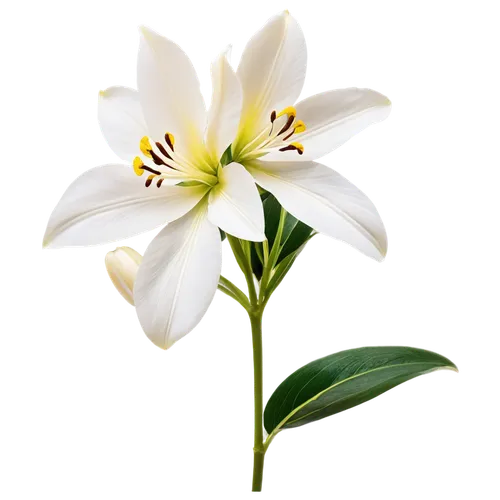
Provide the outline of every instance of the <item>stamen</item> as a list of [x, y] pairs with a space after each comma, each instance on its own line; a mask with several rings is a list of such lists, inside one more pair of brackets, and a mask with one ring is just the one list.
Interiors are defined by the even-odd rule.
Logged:
[[152, 173], [156, 175], [162, 175], [162, 172], [155, 170], [147, 166], [143, 165], [141, 168], [142, 170], [151, 172]]
[[162, 178], [158, 180], [157, 184], [157, 188], [160, 188], [164, 180], [164, 178]]
[[294, 133], [300, 133], [305, 131], [306, 130], [306, 126], [304, 122], [302, 120], [298, 120], [295, 125], [294, 128]]
[[276, 120], [276, 111], [273, 111], [271, 114], [271, 132], [269, 132], [269, 138], [273, 132], [274, 124], [274, 120]]
[[174, 146], [175, 140], [173, 135], [167, 132], [165, 135], [165, 141], [172, 151], [174, 151]]
[[295, 117], [296, 115], [296, 111], [294, 107], [290, 106], [285, 108], [277, 115], [277, 118], [282, 117], [280, 116], [286, 115]]
[[156, 142], [156, 145], [160, 151], [167, 159], [172, 160], [172, 158], [164, 147], [160, 142]]
[[150, 152], [150, 156], [151, 156], [155, 164], [159, 166], [161, 165], [168, 166], [165, 162], [165, 161], [160, 158], [152, 149]]
[[152, 148], [148, 137], [146, 136], [145, 136], [141, 139], [140, 144], [140, 149], [143, 154], [148, 157], [151, 158], [151, 154]]
[[144, 171], [144, 165], [140, 157], [135, 157], [133, 161], [133, 168], [136, 175], [139, 176], [143, 175]]
[[303, 145], [297, 142], [292, 142], [294, 143], [291, 143], [287, 146], [280, 149], [278, 150], [282, 152], [286, 151], [295, 150], [300, 154], [298, 155], [302, 155], [304, 151], [304, 149]]
[[150, 186], [155, 176], [156, 175], [149, 175], [145, 183], [145, 186], [148, 187]]
[[280, 135], [288, 130], [291, 126], [296, 116], [290, 115], [289, 116], [286, 123], [285, 124], [279, 132], [278, 135]]

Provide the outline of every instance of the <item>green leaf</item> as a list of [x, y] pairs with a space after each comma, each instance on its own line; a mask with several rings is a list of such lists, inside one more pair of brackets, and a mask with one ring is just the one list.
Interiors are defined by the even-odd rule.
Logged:
[[225, 166], [231, 163], [232, 161], [232, 144], [230, 144], [226, 149], [222, 155], [220, 160], [221, 166]]
[[257, 188], [260, 196], [261, 196], [261, 200], [264, 201], [270, 194], [270, 193], [262, 188], [258, 185], [257, 184]]
[[251, 245], [251, 259], [252, 271], [259, 282], [262, 278], [263, 270], [263, 262], [259, 256], [259, 252], [262, 253], [263, 251], [262, 243], [258, 242], [253, 242]]
[[[278, 264], [289, 255], [299, 249], [307, 240], [310, 236], [313, 230], [307, 225], [300, 221], [287, 212], [281, 241], [282, 247], [277, 263]], [[281, 209], [281, 205], [274, 196], [270, 195], [263, 202], [266, 227], [266, 236], [269, 242], [270, 249], [274, 242], [278, 228]]]
[[[289, 256], [298, 252], [305, 244], [311, 237], [313, 233], [313, 229], [300, 221], [294, 219], [297, 221], [293, 229], [285, 242], [285, 240], [278, 259], [277, 264], [280, 264], [283, 260]], [[287, 221], [289, 217], [294, 217], [287, 214]]]
[[224, 241], [226, 238], [226, 233], [222, 230], [219, 228], [220, 235], [221, 237], [221, 241]]
[[344, 351], [316, 360], [302, 367], [287, 378], [275, 391], [268, 402], [264, 414], [264, 426], [269, 434], [275, 434], [283, 429], [300, 426], [343, 411], [368, 401], [398, 385], [420, 375], [440, 369], [449, 369], [458, 371], [455, 365], [445, 357], [429, 351], [407, 347], [364, 347]]

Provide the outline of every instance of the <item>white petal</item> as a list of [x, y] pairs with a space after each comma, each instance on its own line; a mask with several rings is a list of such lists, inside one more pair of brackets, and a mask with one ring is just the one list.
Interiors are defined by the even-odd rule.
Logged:
[[142, 137], [148, 135], [139, 98], [138, 91], [129, 88], [115, 86], [99, 93], [98, 110], [98, 117], [101, 130], [107, 142], [116, 155], [122, 159], [131, 163], [134, 157], [140, 154], [139, 143]]
[[144, 178], [136, 176], [130, 167], [123, 165], [105, 165], [87, 171], [69, 186], [51, 215], [44, 238], [44, 246], [52, 248], [101, 244], [129, 237], [154, 228], [181, 217], [197, 204], [207, 191], [207, 187], [193, 187], [163, 186], [158, 189], [154, 184], [147, 189], [144, 184]]
[[287, 11], [274, 17], [258, 32], [254, 35], [245, 48], [237, 71], [243, 90], [243, 105], [238, 148], [242, 146], [258, 132], [269, 124], [270, 115], [273, 110], [279, 111], [284, 108], [293, 105], [299, 96], [304, 83], [307, 60], [307, 51], [304, 37], [300, 27], [296, 21]]
[[105, 257], [105, 264], [109, 277], [117, 290], [128, 303], [134, 306], [133, 295], [133, 290], [138, 270], [142, 260], [142, 256], [136, 251], [129, 247], [119, 247], [112, 251], [108, 252]]
[[332, 151], [369, 126], [385, 119], [390, 114], [391, 104], [388, 98], [381, 94], [369, 89], [348, 88], [348, 89], [335, 90], [315, 95], [296, 104], [297, 118], [303, 121], [307, 127], [305, 132], [299, 134], [293, 139], [305, 146], [303, 155], [298, 155], [295, 151], [279, 152], [274, 152], [262, 158], [265, 161], [296, 161], [313, 160], [321, 157]]
[[221, 270], [221, 240], [219, 230], [206, 219], [206, 206], [192, 211], [185, 216], [164, 228], [148, 247], [139, 270], [134, 288], [134, 299], [139, 319], [146, 334], [153, 343], [164, 349], [168, 348], [194, 328], [202, 318], [209, 306], [216, 291]]
[[276, 162], [257, 162], [249, 169], [259, 185], [274, 195], [285, 209], [297, 218], [318, 231], [346, 242], [372, 258], [382, 260], [387, 250], [387, 238], [382, 221], [374, 205], [360, 190], [340, 175], [322, 164], [311, 162], [294, 163]]
[[231, 163], [219, 171], [219, 183], [210, 191], [208, 216], [212, 223], [216, 225], [226, 232], [236, 237], [250, 241], [263, 241], [265, 237], [264, 229], [265, 223], [262, 202], [255, 181], [242, 165], [235, 163]]
[[156, 141], [161, 140], [167, 132], [174, 135], [176, 151], [191, 158], [196, 158], [200, 153], [206, 121], [206, 110], [195, 71], [190, 61], [184, 52], [173, 42], [146, 28], [141, 28], [142, 35], [138, 59], [138, 86], [141, 103], [151, 137]]
[[242, 92], [240, 83], [234, 71], [228, 62], [227, 51], [220, 55], [213, 63], [211, 69], [213, 90], [212, 91], [212, 101], [209, 113], [206, 137], [206, 144], [215, 161], [218, 161], [226, 149], [234, 140], [237, 133], [242, 103]]

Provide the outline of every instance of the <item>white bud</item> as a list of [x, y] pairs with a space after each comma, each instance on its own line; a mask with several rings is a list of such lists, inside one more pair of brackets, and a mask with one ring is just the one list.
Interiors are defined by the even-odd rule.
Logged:
[[105, 258], [105, 263], [107, 271], [114, 285], [119, 292], [130, 304], [134, 305], [133, 293], [133, 289], [138, 269], [143, 257], [137, 252], [131, 248], [127, 247], [119, 247], [113, 251], [108, 252]]

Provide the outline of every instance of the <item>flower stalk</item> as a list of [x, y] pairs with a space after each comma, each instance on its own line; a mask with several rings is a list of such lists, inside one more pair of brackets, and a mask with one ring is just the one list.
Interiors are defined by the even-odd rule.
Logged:
[[263, 401], [263, 359], [262, 336], [262, 320], [265, 307], [269, 298], [268, 286], [272, 280], [274, 269], [278, 260], [282, 246], [281, 243], [287, 212], [281, 207], [279, 223], [273, 245], [269, 253], [267, 246], [267, 240], [264, 246], [266, 257], [264, 263], [263, 273], [257, 290], [251, 264], [251, 242], [238, 239], [228, 235], [228, 239], [237, 262], [245, 277], [248, 288], [248, 299], [238, 288], [225, 278], [221, 277], [218, 288], [238, 302], [247, 310], [251, 324], [253, 355], [254, 383], [254, 445], [253, 452], [254, 456], [252, 486], [252, 491], [257, 492], [261, 491], [263, 478], [264, 460], [267, 447], [264, 440], [263, 419], [264, 406]]
[[250, 314], [250, 318], [252, 333], [253, 359], [254, 373], [254, 449], [253, 447], [254, 458], [252, 487], [252, 491], [261, 491], [262, 485], [264, 463], [265, 451], [264, 446], [263, 425], [262, 421], [263, 417], [263, 363], [262, 340], [262, 320], [263, 308], [258, 308], [257, 312]]

